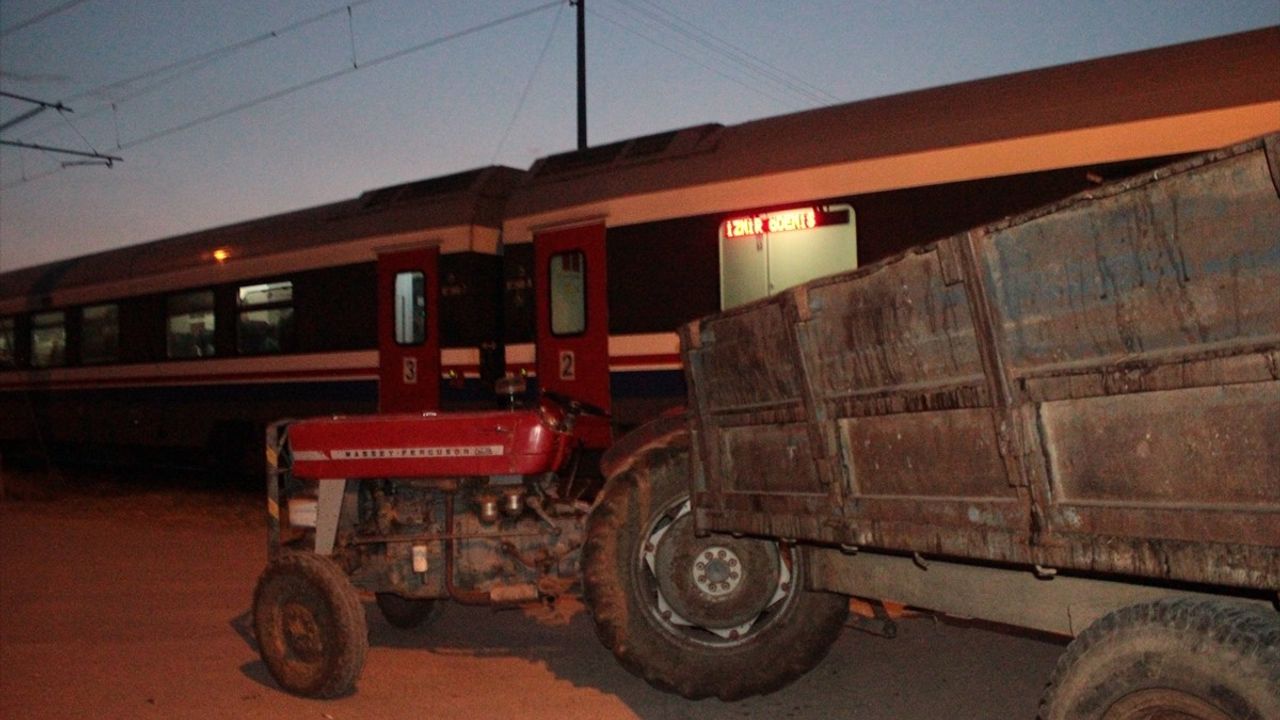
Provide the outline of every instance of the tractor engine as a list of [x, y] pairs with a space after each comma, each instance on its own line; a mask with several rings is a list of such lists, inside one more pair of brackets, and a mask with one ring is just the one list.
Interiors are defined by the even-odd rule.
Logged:
[[502, 604], [524, 602], [561, 595], [577, 577], [579, 552], [585, 533], [586, 504], [562, 500], [556, 496], [556, 476], [534, 479], [511, 477], [428, 480], [369, 480], [356, 483], [354, 522], [339, 532], [334, 554], [349, 570], [353, 584], [381, 592], [390, 591], [407, 598], [449, 598], [469, 604]]
[[[356, 586], [378, 593], [393, 593], [407, 599], [450, 599], [469, 604], [511, 604], [561, 596], [576, 581], [589, 504], [566, 496], [565, 482], [553, 473], [535, 477], [515, 476], [431, 479], [366, 479], [345, 482], [332, 553]], [[284, 546], [307, 548], [316, 546], [318, 482], [293, 479], [286, 498], [280, 532]]]

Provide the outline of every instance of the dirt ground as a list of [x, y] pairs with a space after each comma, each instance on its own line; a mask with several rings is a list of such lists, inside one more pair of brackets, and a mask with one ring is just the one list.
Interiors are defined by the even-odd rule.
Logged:
[[279, 691], [258, 658], [250, 628], [249, 608], [254, 584], [265, 562], [265, 535], [258, 496], [191, 487], [178, 491], [105, 480], [63, 479], [53, 482], [8, 476], [10, 500], [0, 503], [0, 718], [294, 718], [316, 720], [371, 718], [554, 718], [733, 719], [752, 718], [892, 720], [1032, 718], [1041, 689], [1063, 647], [1057, 642], [921, 618], [902, 621], [898, 637], [891, 640], [846, 629], [819, 668], [779, 693], [731, 704], [713, 700], [692, 702], [654, 690], [622, 669], [596, 640], [588, 614], [576, 600], [560, 601], [554, 610], [504, 611], [450, 605], [432, 626], [411, 631], [394, 630], [369, 606], [371, 651], [356, 693], [334, 701], [302, 700]]

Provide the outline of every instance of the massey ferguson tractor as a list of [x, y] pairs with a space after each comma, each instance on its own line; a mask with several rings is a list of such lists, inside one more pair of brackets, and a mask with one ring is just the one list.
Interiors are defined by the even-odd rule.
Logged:
[[740, 697], [778, 688], [817, 663], [836, 636], [848, 605], [841, 595], [803, 591], [799, 554], [770, 541], [694, 535], [685, 473], [658, 473], [654, 485], [607, 463], [642, 449], [665, 464], [688, 461], [684, 416], [665, 417], [626, 437], [606, 454], [604, 469], [623, 478], [606, 490], [581, 472], [582, 438], [608, 420], [601, 409], [554, 393], [543, 393], [535, 407], [492, 411], [335, 417], [276, 424], [268, 433], [269, 561], [254, 596], [254, 624], [262, 658], [279, 685], [298, 695], [326, 698], [350, 692], [361, 672], [368, 644], [362, 594], [371, 594], [390, 625], [408, 629], [428, 621], [440, 601], [499, 606], [552, 601], [582, 581], [602, 638], [628, 667], [657, 686], [692, 696]]

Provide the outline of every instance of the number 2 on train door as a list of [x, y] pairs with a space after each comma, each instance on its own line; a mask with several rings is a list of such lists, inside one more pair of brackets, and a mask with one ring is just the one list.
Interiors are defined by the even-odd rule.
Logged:
[[559, 354], [559, 379], [570, 381], [576, 379], [575, 353], [570, 350], [562, 350]]

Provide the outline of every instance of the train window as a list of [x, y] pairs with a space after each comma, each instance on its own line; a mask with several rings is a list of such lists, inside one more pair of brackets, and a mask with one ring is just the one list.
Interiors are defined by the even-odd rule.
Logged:
[[13, 368], [16, 364], [16, 317], [2, 317], [0, 321], [0, 368]]
[[722, 309], [727, 309], [771, 295], [816, 278], [857, 267], [857, 238], [854, 211], [850, 205], [832, 205], [747, 214], [725, 219], [721, 224], [719, 235]]
[[52, 311], [32, 315], [31, 340], [31, 367], [41, 368], [65, 366], [67, 333], [66, 326], [66, 315], [64, 311]]
[[426, 281], [424, 273], [420, 271], [407, 271], [396, 274], [394, 284], [395, 342], [400, 345], [418, 345], [426, 341]]
[[214, 334], [215, 327], [214, 294], [212, 290], [199, 291], [171, 296], [167, 299], [167, 357], [176, 358], [208, 357], [215, 355]]
[[115, 304], [94, 305], [81, 308], [81, 336], [80, 345], [82, 362], [88, 364], [113, 362], [119, 359], [119, 307]]
[[586, 263], [584, 252], [578, 250], [553, 254], [550, 259], [549, 277], [551, 333], [556, 336], [574, 335], [583, 333], [586, 328], [586, 308], [585, 283]]
[[270, 354], [295, 350], [293, 287], [291, 280], [239, 287], [238, 295], [237, 351], [241, 354]]

